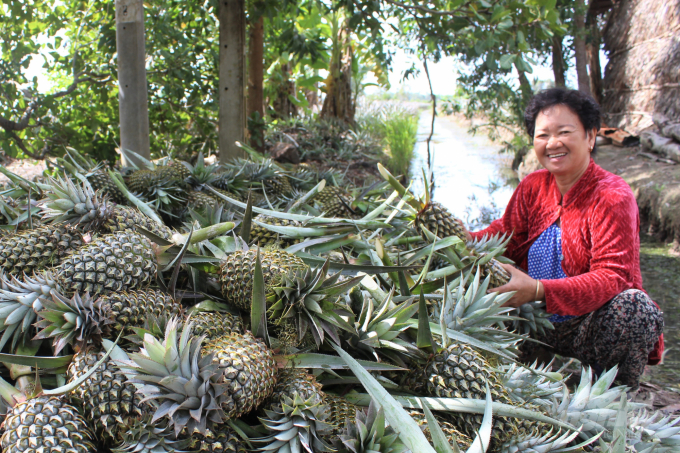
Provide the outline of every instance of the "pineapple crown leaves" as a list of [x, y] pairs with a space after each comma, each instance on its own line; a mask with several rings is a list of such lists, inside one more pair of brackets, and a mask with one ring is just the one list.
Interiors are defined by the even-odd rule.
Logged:
[[24, 276], [23, 281], [13, 276], [8, 277], [0, 269], [0, 331], [4, 331], [0, 341], [0, 350], [4, 347], [11, 338], [12, 340], [12, 349], [16, 348], [17, 343], [26, 341], [33, 332], [32, 325], [36, 321], [37, 313], [43, 309], [43, 302], [45, 298], [49, 298], [52, 290], [60, 288], [51, 272], [45, 271], [33, 277]]
[[351, 330], [351, 326], [344, 322], [337, 312], [345, 308], [338, 304], [337, 299], [359, 283], [363, 276], [356, 277], [340, 282], [341, 272], [328, 277], [330, 261], [326, 260], [322, 267], [314, 269], [309, 267], [290, 269], [282, 275], [280, 283], [272, 289], [276, 301], [268, 310], [270, 319], [281, 320], [297, 316], [300, 339], [304, 336], [309, 327], [318, 347], [324, 340], [324, 332], [328, 333], [335, 341], [339, 343], [338, 327]]
[[106, 198], [95, 193], [90, 184], [85, 180], [80, 187], [69, 179], [53, 178], [48, 178], [51, 191], [46, 193], [47, 198], [42, 201], [43, 218], [56, 223], [73, 221], [84, 224], [87, 229], [95, 222], [105, 216], [108, 205]]
[[213, 164], [205, 165], [205, 160], [202, 153], [199, 153], [197, 159], [196, 164], [192, 165], [187, 162], [181, 162], [181, 165], [185, 165], [191, 174], [187, 177], [186, 182], [190, 185], [195, 187], [213, 182], [216, 178], [215, 174], [219, 167], [219, 164]]
[[442, 318], [449, 329], [465, 332], [473, 328], [485, 327], [502, 326], [504, 321], [513, 320], [506, 315], [512, 309], [503, 307], [504, 303], [512, 297], [513, 293], [498, 294], [494, 292], [487, 295], [490, 281], [490, 275], [481, 281], [481, 270], [477, 269], [471, 282], [468, 282], [471, 274], [456, 278], [452, 283], [444, 287], [447, 296], [443, 302], [435, 305], [434, 319], [438, 320]]
[[53, 345], [55, 356], [68, 344], [76, 344], [81, 348], [85, 346], [89, 340], [99, 343], [104, 332], [109, 330], [105, 327], [113, 322], [108, 315], [106, 307], [102, 302], [102, 297], [94, 299], [87, 293], [83, 296], [77, 293], [70, 299], [53, 290], [51, 300], [46, 298], [42, 299], [43, 309], [37, 314], [42, 318], [34, 326], [43, 329], [33, 339], [43, 339], [54, 338]]
[[[387, 296], [376, 306], [375, 300], [371, 297], [367, 297], [359, 291], [353, 291], [351, 297], [361, 303], [361, 310], [358, 317], [353, 320], [354, 331], [350, 333], [353, 335], [348, 341], [350, 345], [366, 351], [372, 356], [377, 359], [378, 350], [386, 349], [393, 350], [398, 353], [411, 356], [419, 354], [419, 350], [411, 343], [400, 338], [398, 336], [413, 325], [409, 321], [418, 311], [418, 305], [408, 300], [396, 306], [392, 301], [394, 293], [394, 287]], [[391, 353], [387, 354], [393, 357]]]
[[159, 405], [152, 418], [151, 423], [163, 418], [167, 418], [169, 425], [174, 426], [175, 436], [185, 428], [190, 432], [196, 431], [204, 433], [215, 424], [219, 424], [225, 421], [225, 416], [221, 407], [227, 387], [222, 382], [218, 364], [213, 362], [213, 354], [201, 356], [201, 343], [205, 337], [191, 337], [192, 324], [186, 322], [178, 339], [177, 330], [180, 320], [175, 318], [169, 322], [162, 342], [149, 334], [145, 335], [142, 349], [138, 352], [130, 355], [130, 362], [122, 363], [121, 368], [133, 373], [133, 378], [128, 382], [142, 385], [139, 391], [144, 397], [142, 401], [156, 400]]
[[258, 451], [266, 451], [298, 453], [305, 451], [329, 452], [334, 450], [319, 435], [330, 431], [331, 425], [325, 422], [328, 412], [327, 408], [319, 395], [313, 395], [305, 400], [300, 394], [296, 393], [292, 396], [283, 396], [280, 403], [271, 409], [265, 410], [265, 417], [259, 417], [260, 422], [271, 435], [258, 439], [252, 439], [255, 443], [264, 444]]
[[552, 361], [550, 364], [539, 365], [535, 361], [532, 365], [526, 366], [519, 365], [516, 363], [499, 367], [499, 376], [505, 389], [507, 390], [509, 396], [516, 402], [535, 404], [542, 407], [551, 405], [548, 398], [561, 392], [565, 384], [565, 380], [564, 376], [557, 372], [551, 372]]
[[382, 453], [405, 453], [409, 449], [399, 440], [399, 434], [394, 431], [386, 422], [383, 408], [376, 404], [372, 399], [367, 411], [358, 411], [354, 423], [347, 419], [345, 431], [334, 441], [334, 445], [339, 453], [367, 453], [371, 452]]

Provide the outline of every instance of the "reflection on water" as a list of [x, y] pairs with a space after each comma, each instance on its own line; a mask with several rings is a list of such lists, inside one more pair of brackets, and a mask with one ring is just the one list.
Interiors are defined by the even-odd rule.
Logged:
[[[483, 135], [471, 136], [464, 125], [457, 124], [452, 117], [436, 117], [435, 128], [431, 144], [432, 156], [432, 170], [434, 178], [434, 190], [433, 199], [443, 204], [457, 217], [465, 221], [473, 231], [482, 228], [502, 214], [514, 189], [511, 183], [510, 156], [498, 154], [499, 146], [494, 145]], [[418, 139], [415, 149], [415, 155], [411, 165], [410, 174], [414, 193], [423, 194], [423, 167], [427, 172], [427, 149], [426, 140], [429, 134], [431, 117], [429, 112], [424, 112], [419, 119]]]

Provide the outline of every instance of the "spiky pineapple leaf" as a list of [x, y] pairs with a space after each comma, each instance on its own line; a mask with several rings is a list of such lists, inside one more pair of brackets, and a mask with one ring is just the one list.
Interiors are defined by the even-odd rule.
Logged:
[[258, 246], [254, 275], [251, 304], [251, 330], [257, 338], [262, 338], [267, 345], [270, 345], [267, 329], [266, 313], [267, 309], [266, 304], [266, 290], [261, 262], [260, 251]]
[[[484, 414], [485, 408], [485, 401], [476, 399], [455, 398], [420, 397], [404, 396], [394, 396], [395, 400], [399, 402], [403, 407], [413, 409], [421, 409], [422, 402], [424, 399], [432, 410], [445, 411], [463, 413]], [[570, 424], [545, 415], [543, 413], [522, 408], [498, 402], [493, 402], [492, 405], [493, 412], [498, 416], [511, 417], [542, 422], [572, 431], [577, 431], [579, 429]], [[370, 395], [364, 394], [349, 394], [345, 397], [351, 402], [360, 406], [367, 406], [370, 402]]]
[[425, 414], [435, 450], [439, 453], [460, 453], [457, 445], [455, 441], [450, 444], [436, 419], [429, 408], [426, 402], [424, 402], [422, 407]]
[[352, 371], [359, 379], [364, 387], [374, 399], [383, 408], [386, 418], [403, 443], [412, 451], [416, 451], [420, 453], [436, 453], [417, 424], [403, 408], [385, 388], [353, 358], [338, 345], [330, 343], [335, 350], [349, 366]]
[[475, 439], [466, 453], [485, 453], [490, 445], [490, 440], [493, 424], [492, 399], [489, 387], [487, 382], [486, 387], [486, 397], [484, 413], [481, 426]]
[[243, 219], [241, 225], [239, 236], [243, 239], [244, 242], [249, 243], [250, 241], [250, 234], [252, 222], [252, 193], [248, 192], [247, 202]]
[[132, 204], [136, 206], [141, 212], [160, 224], [164, 224], [156, 212], [148, 205], [130, 193], [130, 192], [123, 181], [121, 175], [118, 173], [110, 170], [108, 172], [112, 179], [114, 183], [118, 188]]
[[434, 343], [432, 336], [426, 302], [424, 295], [421, 292], [419, 300], [418, 326], [417, 333], [417, 347], [420, 349], [433, 347]]
[[60, 368], [66, 366], [71, 362], [73, 355], [54, 357], [20, 355], [0, 353], [0, 362], [9, 364], [13, 364], [34, 367], [44, 369], [49, 369]]
[[[341, 357], [315, 353], [300, 353], [296, 354], [281, 356], [275, 356], [278, 365], [283, 368], [288, 367], [331, 370], [338, 369], [349, 369], [347, 364]], [[357, 362], [367, 370], [374, 371], [406, 371], [406, 368], [388, 364], [365, 360], [357, 360]]]

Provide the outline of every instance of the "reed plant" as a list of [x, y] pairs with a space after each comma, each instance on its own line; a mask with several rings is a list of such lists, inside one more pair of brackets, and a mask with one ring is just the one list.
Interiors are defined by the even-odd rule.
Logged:
[[357, 122], [359, 130], [380, 140], [388, 156], [386, 165], [392, 173], [407, 176], [414, 151], [418, 126], [418, 113], [402, 105], [392, 103], [379, 105], [375, 103], [361, 109]]

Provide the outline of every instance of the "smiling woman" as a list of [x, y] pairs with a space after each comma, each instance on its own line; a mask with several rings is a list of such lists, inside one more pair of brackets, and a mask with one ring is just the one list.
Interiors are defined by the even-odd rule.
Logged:
[[[637, 204], [630, 188], [621, 178], [602, 169], [591, 158], [600, 121], [600, 108], [593, 99], [577, 91], [561, 89], [551, 89], [539, 93], [530, 101], [525, 113], [527, 131], [533, 138], [535, 154], [544, 169], [527, 176], [516, 189], [502, 218], [494, 222], [485, 230], [471, 234], [474, 239], [496, 234], [513, 234], [505, 254], [522, 268], [503, 265], [512, 276], [509, 283], [493, 290], [500, 292], [516, 291], [506, 305], [516, 307], [534, 300], [545, 300], [554, 328], [536, 338], [550, 347], [550, 352], [578, 359], [598, 372], [618, 365], [618, 381], [635, 389], [646, 364], [659, 364], [663, 350], [663, 314], [643, 290], [639, 258], [639, 217]], [[524, 359], [532, 359], [536, 343], [526, 342], [523, 346]]]

